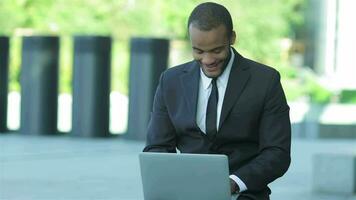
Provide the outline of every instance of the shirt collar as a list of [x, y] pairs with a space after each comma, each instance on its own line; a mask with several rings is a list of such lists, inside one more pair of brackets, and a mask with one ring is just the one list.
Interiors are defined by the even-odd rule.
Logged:
[[[226, 87], [227, 85], [228, 80], [229, 76], [232, 66], [235, 56], [233, 51], [231, 47], [230, 50], [231, 56], [229, 61], [225, 69], [221, 75], [217, 78], [217, 85], [220, 86]], [[208, 89], [211, 83], [212, 79], [212, 78], [207, 77], [204, 73], [202, 69], [200, 67], [200, 74], [203, 88], [206, 89]]]

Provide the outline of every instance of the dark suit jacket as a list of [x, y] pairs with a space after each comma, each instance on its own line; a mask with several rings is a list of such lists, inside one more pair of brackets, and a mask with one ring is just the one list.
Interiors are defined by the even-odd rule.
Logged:
[[195, 60], [166, 70], [161, 76], [155, 97], [147, 134], [147, 145], [143, 151], [162, 152], [176, 152], [176, 147], [183, 153], [224, 154], [228, 156], [230, 172], [234, 174], [244, 182], [250, 192], [267, 191], [267, 184], [286, 173], [290, 163], [290, 151], [291, 131], [288, 106], [280, 82], [280, 74], [274, 69], [243, 57], [234, 50], [235, 56], [226, 91], [219, 124], [219, 130], [214, 139], [210, 140], [199, 128], [196, 123], [197, 102], [200, 74], [199, 65]]

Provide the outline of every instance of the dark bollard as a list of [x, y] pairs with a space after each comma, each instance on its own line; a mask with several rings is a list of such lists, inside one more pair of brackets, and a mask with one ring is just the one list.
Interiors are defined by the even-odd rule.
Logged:
[[128, 131], [125, 137], [129, 139], [140, 140], [145, 140], [146, 136], [146, 131], [150, 116], [154, 96], [156, 88], [157, 87], [160, 75], [167, 67], [168, 63], [169, 47], [169, 41], [165, 39], [154, 39], [134, 38], [131, 41], [130, 72], [129, 103]]
[[111, 52], [111, 37], [87, 36], [78, 36], [74, 38], [74, 46], [75, 50], [74, 55], [73, 92], [72, 132], [72, 135], [77, 136], [102, 137], [109, 136], [109, 114], [110, 92], [110, 74]]
[[58, 95], [58, 76], [59, 70], [58, 66], [59, 50], [59, 38], [54, 36], [31, 36], [23, 38], [21, 73], [21, 114], [20, 131], [22, 134], [39, 135], [52, 135], [57, 134], [57, 117]]
[[8, 74], [9, 66], [8, 68], [9, 60], [9, 38], [7, 37], [1, 36], [0, 39], [0, 132], [6, 132], [7, 130], [7, 107], [8, 87]]

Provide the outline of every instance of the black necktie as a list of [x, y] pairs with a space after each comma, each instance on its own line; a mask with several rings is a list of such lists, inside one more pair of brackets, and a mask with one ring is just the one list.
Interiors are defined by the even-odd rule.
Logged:
[[209, 97], [208, 102], [206, 113], [206, 132], [207, 136], [211, 139], [216, 135], [217, 131], [217, 114], [218, 94], [218, 90], [216, 82], [216, 78], [211, 80], [213, 81], [211, 82], [212, 86], [211, 93]]

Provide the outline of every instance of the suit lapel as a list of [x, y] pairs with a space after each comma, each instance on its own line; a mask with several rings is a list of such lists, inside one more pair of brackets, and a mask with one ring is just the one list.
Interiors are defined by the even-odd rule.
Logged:
[[185, 73], [180, 77], [182, 88], [183, 86], [183, 92], [185, 100], [189, 108], [189, 114], [186, 115], [191, 117], [190, 121], [194, 122], [194, 126], [198, 126], [196, 124], [197, 101], [198, 101], [199, 78], [199, 70], [200, 68], [198, 63], [197, 62], [193, 62], [193, 63], [187, 66], [184, 71]]
[[219, 125], [220, 129], [222, 125], [239, 96], [240, 96], [247, 82], [250, 77], [250, 73], [247, 66], [243, 64], [245, 58], [244, 58], [234, 50], [235, 56], [235, 57], [232, 68], [230, 73], [228, 82], [226, 90], [223, 104], [221, 114]]

